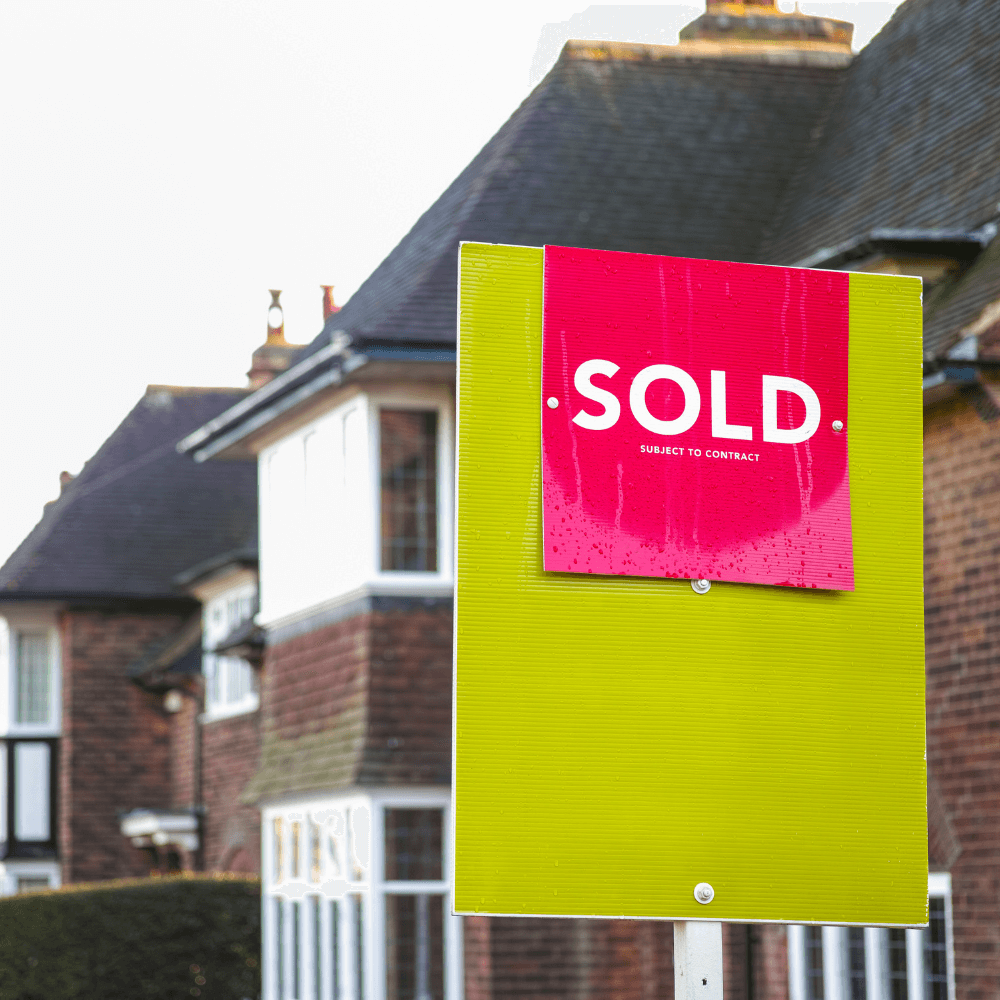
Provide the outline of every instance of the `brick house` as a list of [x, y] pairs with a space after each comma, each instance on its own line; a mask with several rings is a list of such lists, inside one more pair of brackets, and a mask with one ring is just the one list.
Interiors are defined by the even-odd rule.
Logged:
[[763, 1], [715, 4], [685, 30], [677, 47], [570, 41], [553, 70], [286, 372], [180, 444], [195, 460], [257, 460], [260, 469], [262, 683], [260, 764], [243, 791], [244, 802], [261, 808], [265, 998], [382, 998], [672, 997], [672, 933], [669, 924], [648, 921], [550, 920], [450, 917], [448, 820], [450, 767], [453, 425], [457, 245], [462, 241], [575, 245], [693, 257], [916, 274], [924, 278], [927, 346], [927, 588], [930, 923], [928, 930], [752, 925], [725, 926], [727, 996], [735, 998], [925, 1000], [995, 996], [1000, 969], [999, 702], [993, 618], [997, 615], [996, 502], [995, 342], [1000, 336], [1000, 244], [996, 238], [1000, 175], [1000, 6], [988, 0], [908, 0], [860, 56], [850, 56], [850, 27], [827, 18], [786, 14]]
[[[153, 385], [77, 476], [61, 475], [62, 495], [47, 506], [42, 519], [0, 569], [0, 895], [82, 881], [143, 875], [154, 869], [259, 870], [259, 814], [238, 799], [257, 762], [260, 743], [256, 659], [260, 647], [251, 620], [257, 605], [257, 469], [251, 461], [198, 466], [176, 452], [176, 441], [247, 397], [249, 389], [183, 388]], [[249, 383], [259, 386], [288, 366], [298, 348], [285, 342], [278, 293], [274, 295], [267, 341], [254, 354]]]

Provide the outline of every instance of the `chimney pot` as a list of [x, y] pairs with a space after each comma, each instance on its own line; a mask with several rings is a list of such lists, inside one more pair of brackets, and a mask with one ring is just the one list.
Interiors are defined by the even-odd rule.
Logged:
[[334, 285], [320, 285], [323, 292], [323, 319], [324, 323], [328, 320], [330, 316], [340, 311], [340, 307], [334, 303], [333, 289]]
[[280, 301], [281, 290], [270, 289], [271, 301], [268, 311], [267, 334], [265, 342], [253, 352], [251, 368], [247, 373], [250, 389], [258, 389], [289, 368], [302, 345], [289, 344], [285, 339], [284, 332], [283, 310]]

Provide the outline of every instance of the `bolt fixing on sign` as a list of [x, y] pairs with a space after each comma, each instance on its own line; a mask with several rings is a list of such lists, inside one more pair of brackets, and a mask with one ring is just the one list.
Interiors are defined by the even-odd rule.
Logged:
[[844, 422], [840, 420], [833, 420], [832, 427], [835, 432], [839, 432], [843, 431], [844, 427]]
[[697, 884], [694, 889], [694, 895], [696, 900], [702, 904], [708, 904], [714, 899], [714, 889], [710, 884], [702, 882]]
[[706, 594], [711, 588], [711, 582], [706, 579], [691, 580], [692, 589], [699, 594]]
[[548, 407], [554, 409], [558, 407], [559, 403], [558, 399], [555, 397], [549, 397], [547, 400]]

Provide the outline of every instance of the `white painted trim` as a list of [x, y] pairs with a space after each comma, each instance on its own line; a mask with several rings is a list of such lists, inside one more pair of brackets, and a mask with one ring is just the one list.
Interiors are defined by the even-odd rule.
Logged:
[[[849, 941], [846, 928], [852, 925], [822, 925], [823, 947], [824, 1000], [849, 1000], [850, 992]], [[888, 1000], [891, 994], [889, 974], [889, 927], [864, 927], [866, 988], [868, 1000]], [[926, 1000], [925, 952], [928, 930], [924, 927], [905, 927], [908, 1000]], [[789, 1000], [807, 1000], [805, 925], [792, 925], [788, 927]], [[930, 873], [928, 880], [929, 896], [944, 899], [949, 1000], [955, 1000], [954, 975], [954, 948], [951, 911], [951, 879], [949, 873]]]
[[948, 992], [949, 1000], [956, 1000], [956, 984], [955, 980], [953, 912], [952, 907], [952, 878], [950, 872], [931, 872], [929, 876], [929, 896], [944, 898], [946, 941], [948, 968]]
[[336, 596], [268, 620], [259, 613], [255, 619], [255, 623], [272, 631], [287, 627], [364, 599], [374, 597], [451, 597], [454, 592], [454, 584], [424, 579], [425, 574], [393, 573], [384, 575], [380, 579], [370, 581]]
[[827, 925], [822, 927], [823, 956], [824, 1000], [845, 1000], [846, 990], [847, 929], [841, 926]]
[[[440, 585], [454, 583], [452, 569], [454, 561], [453, 498], [455, 433], [454, 428], [454, 400], [450, 387], [434, 385], [374, 390], [368, 393], [371, 483], [373, 516], [371, 522], [374, 582], [411, 580]], [[384, 409], [421, 411], [434, 410], [437, 414], [437, 477], [436, 488], [437, 510], [437, 570], [432, 572], [385, 571], [379, 568], [381, 560], [381, 491], [380, 412]]]
[[[462, 1000], [464, 985], [462, 962], [461, 919], [453, 915], [454, 898], [449, 878], [427, 881], [384, 881], [384, 808], [439, 808], [443, 810], [443, 870], [449, 877], [453, 870], [453, 849], [451, 839], [450, 790], [441, 786], [366, 790], [348, 789], [339, 792], [265, 804], [262, 809], [263, 950], [265, 966], [263, 970], [264, 1000], [292, 1000], [292, 906], [305, 906], [299, 961], [302, 988], [310, 996], [316, 955], [309, 949], [317, 944], [310, 920], [315, 897], [323, 899], [322, 939], [319, 943], [324, 983], [323, 996], [329, 998], [333, 958], [331, 952], [332, 903], [340, 903], [340, 995], [343, 1000], [355, 1000], [355, 971], [354, 910], [357, 895], [363, 899], [365, 1000], [385, 1000], [386, 941], [385, 936], [385, 896], [397, 894], [438, 896], [444, 908], [445, 1000]], [[331, 811], [342, 813], [345, 827], [352, 825], [347, 810], [367, 808], [370, 819], [367, 837], [368, 869], [362, 882], [350, 881], [350, 852], [346, 828], [334, 851], [343, 857], [331, 857], [329, 838], [321, 837], [321, 883], [312, 881], [310, 825], [332, 819]], [[286, 988], [284, 996], [277, 997], [274, 921], [268, 916], [273, 899], [281, 902], [285, 932]], [[292, 878], [290, 834], [292, 822], [301, 822], [303, 834], [301, 877]], [[286, 839], [282, 854], [284, 872], [275, 880], [273, 822], [279, 816], [282, 821], [282, 834]], [[336, 861], [340, 877], [332, 878]]]
[[789, 973], [789, 992], [790, 1000], [806, 1000], [806, 988], [805, 949], [804, 945], [805, 929], [803, 925], [788, 925], [787, 942]]
[[0, 897], [12, 896], [17, 894], [17, 881], [19, 877], [30, 878], [48, 878], [51, 889], [57, 889], [61, 887], [61, 867], [59, 861], [21, 860], [8, 860], [0, 863]]
[[908, 1000], [925, 1000], [924, 943], [925, 930], [911, 928], [906, 930], [908, 995]]
[[[56, 610], [51, 608], [27, 608], [6, 609], [0, 623], [0, 735], [15, 737], [33, 737], [54, 738], [61, 735], [61, 691], [62, 676], [61, 647]], [[49, 667], [49, 695], [48, 720], [44, 723], [18, 723], [15, 719], [17, 700], [16, 652], [20, 635], [25, 633], [44, 634], [47, 639]]]
[[866, 927], [865, 932], [866, 976], [866, 989], [868, 1000], [880, 1000], [884, 997], [888, 987], [887, 946], [887, 932], [884, 928]]

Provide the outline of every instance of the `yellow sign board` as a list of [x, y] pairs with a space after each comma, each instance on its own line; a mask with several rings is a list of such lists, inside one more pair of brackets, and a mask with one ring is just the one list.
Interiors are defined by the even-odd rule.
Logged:
[[[455, 907], [459, 913], [656, 918], [913, 926], [926, 923], [927, 867], [922, 571], [921, 310], [919, 279], [866, 274], [849, 275], [849, 464], [854, 590], [823, 590], [718, 581], [699, 594], [689, 580], [547, 572], [543, 569], [541, 448], [543, 249], [465, 243], [460, 250], [455, 727]], [[695, 896], [701, 883], [715, 891], [708, 903]]]

